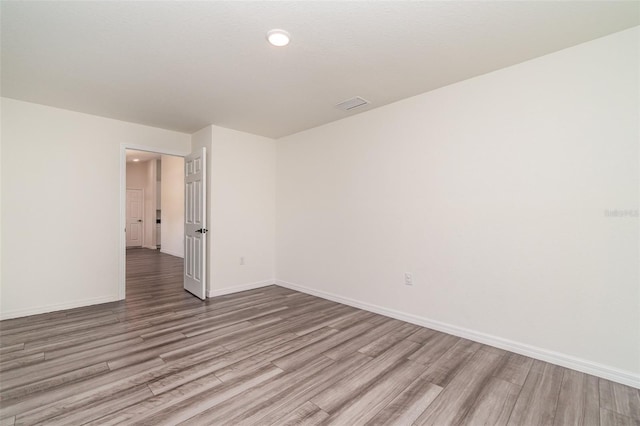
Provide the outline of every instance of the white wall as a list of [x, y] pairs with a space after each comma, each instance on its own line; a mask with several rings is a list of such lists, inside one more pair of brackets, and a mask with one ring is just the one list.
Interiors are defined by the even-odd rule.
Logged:
[[161, 244], [161, 252], [180, 257], [184, 257], [184, 158], [164, 155], [161, 158], [161, 235], [162, 239]]
[[[431, 325], [543, 357], [640, 385], [639, 227], [637, 217], [605, 217], [605, 209], [638, 209], [639, 137], [639, 30], [635, 28], [278, 140], [277, 196], [277, 277], [282, 284], [303, 286], [325, 295], [332, 295], [380, 307]], [[404, 286], [404, 271], [413, 272], [414, 286]]]
[[210, 126], [193, 135], [193, 148], [207, 146], [208, 181], [209, 189], [208, 204], [209, 208], [208, 261], [209, 278], [208, 293], [212, 296], [243, 290], [274, 283], [275, 237], [275, 140], [216, 126]]
[[146, 189], [147, 185], [148, 162], [126, 162], [126, 187], [129, 189]]
[[1, 196], [2, 213], [1, 234], [3, 250], [1, 283], [2, 293], [0, 316], [6, 318], [108, 301], [117, 299], [118, 287], [120, 222], [119, 215], [119, 189], [121, 144], [141, 145], [188, 153], [190, 149], [190, 135], [9, 99], [2, 97], [1, 112], [2, 161]]

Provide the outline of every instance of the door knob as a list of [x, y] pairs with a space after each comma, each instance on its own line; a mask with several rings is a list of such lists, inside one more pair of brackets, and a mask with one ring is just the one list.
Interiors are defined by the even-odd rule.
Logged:
[[206, 229], [202, 228], [197, 230], [194, 232], [205, 234], [209, 231]]
[[144, 221], [140, 219], [136, 220], [139, 222], [143, 222]]

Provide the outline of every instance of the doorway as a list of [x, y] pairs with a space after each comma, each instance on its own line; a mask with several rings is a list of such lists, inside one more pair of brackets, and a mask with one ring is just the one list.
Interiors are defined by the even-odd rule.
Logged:
[[121, 230], [120, 245], [120, 277], [118, 289], [119, 298], [124, 300], [127, 296], [127, 268], [128, 254], [135, 254], [137, 264], [142, 260], [152, 269], [157, 257], [162, 256], [166, 259], [168, 255], [176, 259], [174, 263], [182, 264], [184, 255], [184, 158], [182, 153], [159, 150], [152, 148], [122, 144], [121, 149], [120, 204]]

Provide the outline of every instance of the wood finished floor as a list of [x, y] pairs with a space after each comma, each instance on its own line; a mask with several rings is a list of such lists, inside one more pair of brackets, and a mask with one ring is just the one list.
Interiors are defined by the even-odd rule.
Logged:
[[339, 425], [460, 425], [640, 425], [640, 390], [476, 343], [275, 286], [201, 301], [182, 290], [182, 259], [138, 248], [127, 252], [127, 297], [124, 301], [0, 322], [0, 425], [22, 424], [73, 425], [85, 424], [292, 425], [332, 424]]

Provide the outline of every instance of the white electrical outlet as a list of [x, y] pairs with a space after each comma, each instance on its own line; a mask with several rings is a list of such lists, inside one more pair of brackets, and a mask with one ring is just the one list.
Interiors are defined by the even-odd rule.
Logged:
[[244, 257], [240, 257], [240, 262], [239, 260], [240, 265], [244, 265], [245, 263], [245, 259]]
[[412, 286], [413, 284], [413, 277], [412, 273], [408, 272], [405, 272], [404, 277], [404, 281], [405, 285]]

